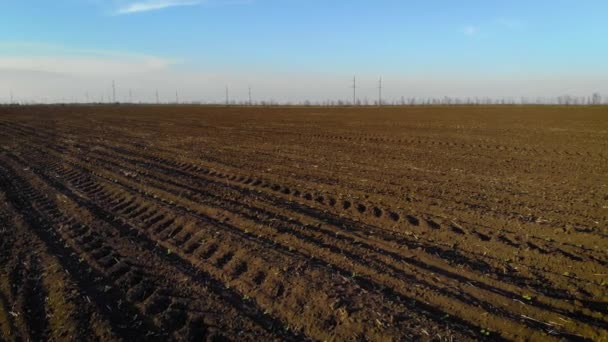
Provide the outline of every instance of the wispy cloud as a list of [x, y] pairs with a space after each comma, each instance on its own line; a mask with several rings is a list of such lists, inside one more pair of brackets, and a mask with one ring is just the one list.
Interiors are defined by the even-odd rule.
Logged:
[[461, 28], [459, 32], [466, 36], [471, 37], [485, 37], [506, 32], [512, 32], [523, 31], [526, 27], [524, 23], [516, 19], [502, 18], [498, 18], [493, 20], [481, 23], [474, 24], [470, 24]]
[[475, 26], [471, 25], [469, 25], [464, 28], [462, 32], [467, 36], [473, 36], [478, 34], [479, 32], [479, 28]]
[[143, 1], [133, 2], [122, 5], [116, 10], [115, 14], [120, 15], [131, 14], [159, 10], [173, 7], [192, 6], [201, 4], [203, 2], [200, 0], [149, 0]]
[[524, 29], [524, 26], [523, 22], [519, 21], [520, 20], [512, 19], [501, 18], [496, 20], [496, 22], [498, 25], [510, 30], [520, 30]]
[[82, 49], [47, 43], [25, 42], [0, 42], [0, 70], [29, 71], [71, 75], [99, 75], [110, 74], [115, 75], [144, 73], [168, 69], [179, 61], [156, 56], [117, 51]]

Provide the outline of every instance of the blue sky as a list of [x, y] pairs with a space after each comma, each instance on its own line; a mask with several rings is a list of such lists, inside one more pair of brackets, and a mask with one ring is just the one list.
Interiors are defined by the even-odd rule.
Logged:
[[254, 88], [259, 98], [284, 100], [349, 98], [348, 81], [355, 73], [360, 80], [360, 96], [373, 97], [376, 78], [384, 76], [387, 97], [416, 96], [555, 96], [567, 93], [585, 95], [595, 90], [608, 95], [608, 19], [608, 2], [599, 0], [505, 1], [305, 0], [3, 0], [0, 8], [0, 102], [10, 91], [23, 98], [82, 98], [84, 92], [106, 97], [113, 78], [119, 85], [123, 97], [129, 88], [142, 100], [148, 99], [157, 87], [168, 101], [178, 90], [184, 100], [214, 100], [222, 98], [225, 86], [230, 86], [235, 98], [243, 97], [249, 84]]

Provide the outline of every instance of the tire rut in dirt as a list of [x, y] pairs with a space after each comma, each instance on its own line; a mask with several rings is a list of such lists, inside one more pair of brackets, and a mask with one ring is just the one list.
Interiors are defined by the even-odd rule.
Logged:
[[[147, 336], [152, 337], [160, 337], [179, 329], [187, 329], [186, 333], [202, 333], [214, 335], [222, 334], [216, 328], [207, 329], [204, 322], [207, 318], [194, 315], [190, 319], [190, 327], [184, 327], [187, 323], [182, 312], [189, 312], [187, 305], [193, 305], [191, 301], [178, 299], [168, 290], [164, 290], [155, 285], [162, 282], [153, 279], [149, 273], [135, 266], [132, 258], [124, 258], [110, 247], [104, 243], [100, 236], [83, 225], [74, 223], [69, 219], [62, 219], [69, 224], [60, 228], [82, 243], [82, 248], [94, 261], [91, 269], [95, 266], [101, 267], [103, 273], [94, 272], [81, 281], [86, 285], [93, 288], [91, 296], [112, 320], [113, 326], [118, 328], [122, 335], [132, 338]], [[52, 226], [36, 226], [43, 235], [47, 241], [52, 241], [52, 236], [49, 236]], [[77, 252], [67, 249], [55, 240], [53, 246], [62, 249], [60, 255], [72, 255]], [[51, 203], [47, 202], [42, 205], [52, 212], [56, 218], [60, 219], [59, 209], [53, 208]], [[102, 303], [125, 303], [119, 310], [125, 314], [117, 314], [118, 311]], [[16, 203], [21, 204], [21, 208], [26, 211], [34, 209], [27, 207], [27, 202], [16, 198]], [[108, 279], [109, 283], [103, 286], [102, 290], [95, 291], [101, 279]], [[134, 318], [138, 318], [134, 326], [125, 327], [125, 323], [133, 322]], [[80, 265], [63, 265], [67, 268], [71, 266], [75, 273]], [[21, 189], [27, 188], [28, 184], [21, 184]], [[129, 308], [127, 302], [132, 302], [133, 306]], [[45, 220], [33, 218], [34, 222]], [[37, 198], [42, 197], [34, 194], [32, 197]], [[116, 286], [125, 290], [115, 290]], [[33, 193], [35, 189], [28, 189]], [[251, 336], [258, 335], [252, 332]], [[162, 330], [169, 328], [168, 332]]]

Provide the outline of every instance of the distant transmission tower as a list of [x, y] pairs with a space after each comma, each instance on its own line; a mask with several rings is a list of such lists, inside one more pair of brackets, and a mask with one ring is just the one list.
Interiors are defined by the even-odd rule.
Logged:
[[130, 90], [129, 88], [129, 103], [133, 103], [132, 92], [131, 88]]
[[378, 105], [381, 106], [382, 106], [382, 77], [380, 77], [379, 82], [379, 87], [378, 85], [379, 93], [379, 98]]
[[179, 104], [179, 96], [177, 90], [176, 93], [176, 104]]
[[14, 97], [13, 92], [14, 91], [10, 90], [10, 104], [13, 104], [14, 102]]
[[116, 103], [116, 91], [115, 82], [113, 79], [112, 84], [112, 99], [113, 103]]
[[89, 98], [89, 93], [88, 90], [85, 94], [86, 102], [89, 103], [90, 103]]
[[156, 103], [157, 105], [160, 104], [159, 97], [159, 93], [157, 88], [156, 91]]
[[251, 90], [251, 86], [249, 86], [248, 89], [249, 105], [250, 106], [252, 106], [252, 99]]
[[353, 106], [356, 106], [356, 87], [357, 89], [356, 82], [356, 76], [354, 76], [353, 79], [352, 90], [353, 88], [353, 103], [352, 101]]
[[229, 90], [227, 85], [225, 89], [226, 106], [229, 106]]

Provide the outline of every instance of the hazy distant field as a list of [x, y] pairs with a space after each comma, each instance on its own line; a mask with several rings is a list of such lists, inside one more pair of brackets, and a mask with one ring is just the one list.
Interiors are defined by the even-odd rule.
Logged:
[[608, 108], [600, 107], [239, 108], [201, 107], [58, 106], [48, 107], [0, 108], [0, 337], [37, 340], [94, 337], [104, 340], [153, 338], [200, 339], [207, 337], [262, 341], [278, 339], [347, 340], [435, 339], [460, 341], [485, 338], [515, 340], [608, 339]]

